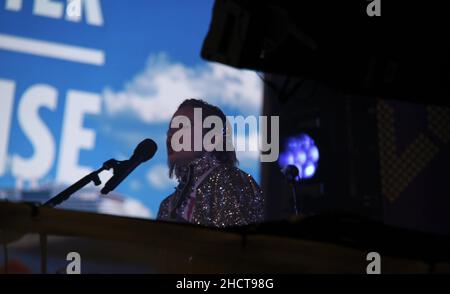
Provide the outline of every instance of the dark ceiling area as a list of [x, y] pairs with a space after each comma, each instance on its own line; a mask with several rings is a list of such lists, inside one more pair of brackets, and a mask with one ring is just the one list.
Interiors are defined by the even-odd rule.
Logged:
[[436, 4], [418, 5], [404, 1], [382, 1], [381, 17], [369, 17], [366, 12], [368, 1], [285, 1], [266, 0], [262, 1], [216, 0], [208, 34], [204, 42], [201, 54], [204, 59], [223, 63], [234, 67], [317, 80], [344, 92], [352, 94], [381, 97], [430, 104], [449, 104], [450, 64], [450, 50], [447, 37], [450, 20], [444, 7], [436, 7]]

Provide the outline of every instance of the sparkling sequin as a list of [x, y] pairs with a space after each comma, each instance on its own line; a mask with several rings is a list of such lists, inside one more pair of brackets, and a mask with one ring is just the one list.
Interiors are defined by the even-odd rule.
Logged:
[[[234, 226], [239, 226], [263, 221], [263, 196], [260, 188], [251, 175], [244, 172], [235, 166], [219, 162], [214, 156], [206, 152], [203, 156], [191, 162], [189, 166], [182, 169], [179, 173], [180, 182], [175, 192], [162, 201], [159, 210], [157, 219], [164, 220], [182, 222], [188, 222], [200, 225], [217, 227]], [[194, 201], [192, 214], [187, 220], [185, 214], [190, 201]], [[189, 172], [190, 167], [191, 171], [190, 179], [186, 179], [186, 176]], [[190, 200], [190, 195], [195, 195], [194, 199]], [[177, 206], [177, 202], [179, 204], [177, 209], [173, 209]], [[196, 184], [199, 186], [195, 189]]]

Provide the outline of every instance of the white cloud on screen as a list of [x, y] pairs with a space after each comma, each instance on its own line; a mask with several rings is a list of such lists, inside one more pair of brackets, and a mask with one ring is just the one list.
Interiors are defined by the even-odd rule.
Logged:
[[168, 168], [166, 165], [162, 164], [157, 164], [152, 167], [147, 173], [146, 178], [148, 181], [149, 185], [160, 190], [163, 190], [171, 187], [175, 187], [177, 185], [177, 181], [174, 179], [169, 178], [168, 172]]
[[123, 204], [124, 214], [128, 216], [138, 217], [147, 218], [154, 218], [155, 216], [153, 212], [138, 201], [134, 199], [130, 198], [126, 198]]
[[246, 70], [238, 70], [221, 64], [211, 63], [195, 67], [188, 67], [180, 63], [171, 62], [165, 54], [159, 54], [149, 58], [144, 71], [140, 72], [119, 91], [115, 91], [109, 88], [104, 89], [103, 95], [106, 109], [109, 115], [124, 113], [137, 116], [142, 121], [148, 123], [160, 123], [169, 121], [179, 104], [186, 98], [199, 98], [221, 107], [226, 106], [236, 110], [238, 114], [248, 114], [259, 115], [262, 99], [262, 84], [256, 73]]
[[152, 211], [141, 203], [140, 201], [132, 198], [126, 197], [123, 202], [111, 201], [106, 200], [99, 203], [98, 211], [102, 213], [132, 217], [149, 218], [153, 218], [155, 217]]

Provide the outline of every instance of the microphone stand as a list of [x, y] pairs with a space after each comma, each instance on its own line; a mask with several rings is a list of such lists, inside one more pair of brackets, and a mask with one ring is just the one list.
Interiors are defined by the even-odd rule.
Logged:
[[295, 215], [298, 215], [299, 211], [298, 210], [297, 200], [296, 183], [296, 178], [298, 177], [299, 173], [299, 172], [298, 168], [294, 165], [289, 165], [283, 169], [282, 172], [291, 189], [292, 193], [293, 200], [294, 210]]
[[290, 182], [289, 185], [291, 186], [293, 199], [294, 209], [295, 215], [297, 215], [299, 214], [297, 202], [297, 197], [295, 181], [294, 182]]
[[102, 167], [94, 171], [82, 178], [78, 181], [56, 195], [43, 204], [43, 206], [48, 207], [54, 207], [58, 205], [69, 198], [73, 194], [88, 184], [92, 181], [98, 187], [101, 183], [99, 176], [99, 173], [105, 170], [109, 170], [109, 169], [113, 168], [114, 174], [116, 169], [120, 166], [121, 161], [118, 161], [114, 159], [111, 159], [103, 163]]

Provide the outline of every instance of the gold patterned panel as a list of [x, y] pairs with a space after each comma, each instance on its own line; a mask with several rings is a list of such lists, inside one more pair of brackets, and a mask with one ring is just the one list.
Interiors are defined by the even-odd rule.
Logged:
[[434, 106], [427, 107], [428, 121], [428, 126], [431, 131], [444, 143], [448, 143], [450, 140], [450, 108]]
[[380, 100], [377, 106], [377, 111], [379, 144], [382, 193], [389, 201], [394, 202], [419, 173], [422, 169], [426, 167], [433, 157], [438, 153], [439, 149], [422, 131], [401, 154], [397, 147], [394, 119], [394, 110], [386, 101]]

